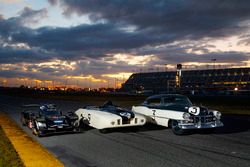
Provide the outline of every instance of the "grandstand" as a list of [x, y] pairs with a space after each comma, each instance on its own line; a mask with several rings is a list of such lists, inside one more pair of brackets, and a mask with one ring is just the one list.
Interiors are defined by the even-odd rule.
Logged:
[[[241, 94], [250, 95], [250, 67], [246, 68], [235, 68], [219, 69], [199, 70], [195, 70], [181, 71], [181, 73], [177, 70], [178, 71], [155, 72], [141, 73], [136, 73], [132, 74], [128, 80], [121, 87], [120, 91], [124, 92], [135, 93], [180, 93], [178, 92], [189, 94], [221, 94], [225, 95], [236, 94]], [[182, 75], [178, 76], [179, 72], [181, 74]]]

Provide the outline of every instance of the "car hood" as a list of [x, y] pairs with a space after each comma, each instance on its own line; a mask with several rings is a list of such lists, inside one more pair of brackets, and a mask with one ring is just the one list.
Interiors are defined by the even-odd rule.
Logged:
[[45, 119], [48, 124], [64, 124], [65, 122], [65, 116], [46, 116]]
[[114, 107], [112, 106], [110, 107], [100, 108], [100, 110], [106, 112], [114, 114], [119, 116], [123, 118], [121, 119], [128, 119], [128, 120], [135, 117], [135, 115], [132, 111], [118, 107]]

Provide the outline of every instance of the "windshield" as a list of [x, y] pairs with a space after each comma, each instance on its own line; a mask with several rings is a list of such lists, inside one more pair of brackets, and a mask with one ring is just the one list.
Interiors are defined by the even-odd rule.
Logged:
[[61, 112], [55, 109], [48, 109], [46, 110], [41, 110], [42, 115], [53, 116], [60, 116], [61, 114], [59, 113]]
[[170, 105], [175, 104], [188, 106], [192, 106], [192, 102], [186, 97], [183, 97], [179, 96], [177, 97], [165, 97], [163, 100], [163, 105]]

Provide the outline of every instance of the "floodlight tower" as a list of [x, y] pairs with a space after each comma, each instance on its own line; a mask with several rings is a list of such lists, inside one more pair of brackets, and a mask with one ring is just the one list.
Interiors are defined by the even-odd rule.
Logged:
[[177, 64], [177, 68], [176, 79], [176, 84], [177, 88], [180, 88], [181, 86], [181, 76], [182, 64]]
[[213, 58], [215, 59], [211, 59], [211, 60], [213, 63], [213, 69], [215, 69], [215, 64], [217, 59]]
[[168, 64], [164, 64], [165, 66], [165, 71], [168, 71]]

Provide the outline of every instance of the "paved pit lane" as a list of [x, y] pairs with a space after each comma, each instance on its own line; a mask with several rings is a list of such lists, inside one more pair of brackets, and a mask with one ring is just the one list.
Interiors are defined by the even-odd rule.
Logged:
[[[172, 133], [171, 129], [153, 125], [147, 125], [137, 129], [132, 128], [118, 129], [106, 134], [101, 133], [95, 129], [90, 129], [82, 133], [74, 134], [53, 135], [45, 137], [39, 138], [33, 135], [27, 127], [22, 127], [26, 132], [50, 151], [66, 166], [70, 167], [79, 166], [83, 167], [88, 166], [109, 167], [113, 166], [126, 167], [153, 167], [151, 166], [162, 167], [171, 166], [175, 167], [179, 166], [184, 167], [209, 167], [213, 166], [224, 167], [236, 166], [234, 167], [250, 167], [250, 116], [246, 116], [224, 115], [222, 120], [225, 126], [219, 129], [213, 134], [209, 134], [198, 132], [193, 132], [184, 136], [177, 136]], [[24, 104], [52, 102], [58, 105], [64, 112], [74, 111], [85, 104], [71, 101], [58, 101], [35, 99], [20, 98], [16, 97], [0, 96], [0, 111], [4, 111], [21, 126], [19, 119], [19, 115], [22, 110], [21, 106]]]

